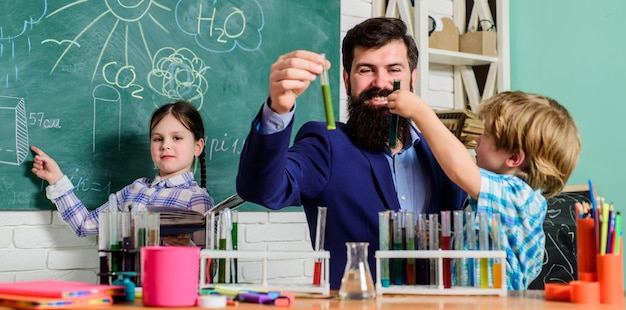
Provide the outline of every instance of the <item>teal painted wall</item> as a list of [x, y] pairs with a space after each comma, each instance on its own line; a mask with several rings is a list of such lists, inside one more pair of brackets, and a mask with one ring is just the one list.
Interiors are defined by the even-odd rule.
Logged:
[[618, 211], [626, 215], [626, 170], [624, 162], [626, 158], [626, 37], [626, 0], [616, 0], [586, 1], [580, 0], [559, 1], [555, 0], [511, 0], [510, 5], [511, 89], [538, 93], [552, 97], [568, 108], [578, 125], [583, 144], [580, 160], [568, 184], [586, 184], [589, 177], [593, 180], [599, 195], [614, 203]]

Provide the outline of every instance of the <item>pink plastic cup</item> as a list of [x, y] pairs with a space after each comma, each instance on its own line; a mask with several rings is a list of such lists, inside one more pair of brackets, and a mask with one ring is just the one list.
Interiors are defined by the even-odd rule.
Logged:
[[196, 305], [198, 293], [199, 277], [200, 249], [196, 247], [170, 246], [157, 247], [157, 246], [141, 247], [141, 268], [142, 290], [142, 301], [144, 306], [163, 307], [188, 307]]

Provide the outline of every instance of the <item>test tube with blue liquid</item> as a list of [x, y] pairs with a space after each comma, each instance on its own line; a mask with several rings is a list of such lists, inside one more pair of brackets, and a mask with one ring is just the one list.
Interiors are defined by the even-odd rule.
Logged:
[[[428, 223], [429, 250], [433, 251], [439, 249], [439, 231], [438, 227], [439, 223], [438, 214], [429, 214]], [[438, 286], [438, 277], [437, 258], [430, 258], [429, 268], [430, 272], [430, 286]]]
[[[378, 213], [379, 221], [379, 247], [381, 251], [390, 250], [389, 243], [390, 239], [389, 228], [389, 219], [390, 211], [382, 211]], [[381, 283], [383, 287], [389, 287], [390, 283], [389, 264], [389, 258], [384, 258], [380, 260], [380, 264], [381, 272], [380, 270], [381, 279]]]
[[[463, 210], [454, 210], [453, 213], [454, 237], [454, 250], [463, 250], [464, 242]], [[468, 286], [467, 275], [465, 271], [464, 273], [465, 260], [462, 258], [456, 258], [454, 262], [455, 264], [455, 286]]]
[[[485, 251], [489, 250], [489, 233], [488, 229], [489, 221], [488, 214], [485, 212], [478, 212], [479, 222], [479, 250]], [[480, 260], [480, 288], [489, 288], [489, 258], [482, 257]]]
[[[417, 223], [418, 227], [417, 236], [418, 234], [418, 240], [417, 244], [418, 250], [428, 250], [428, 222], [426, 213], [418, 214], [418, 219]], [[417, 284], [427, 285], [430, 284], [429, 275], [430, 275], [429, 264], [429, 258], [419, 258], [416, 263], [417, 267]]]
[[[476, 248], [475, 220], [475, 213], [468, 209], [465, 213], [466, 227], [466, 238], [467, 250], [475, 250]], [[472, 287], [476, 286], [475, 271], [476, 271], [474, 258], [471, 257], [466, 259], [469, 286]]]

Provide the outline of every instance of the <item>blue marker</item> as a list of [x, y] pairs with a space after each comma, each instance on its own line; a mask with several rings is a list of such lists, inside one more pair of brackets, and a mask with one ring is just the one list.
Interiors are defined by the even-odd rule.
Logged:
[[595, 217], [596, 205], [596, 201], [594, 192], [594, 188], [591, 179], [588, 179], [589, 191], [591, 206], [592, 206], [591, 213], [592, 217]]

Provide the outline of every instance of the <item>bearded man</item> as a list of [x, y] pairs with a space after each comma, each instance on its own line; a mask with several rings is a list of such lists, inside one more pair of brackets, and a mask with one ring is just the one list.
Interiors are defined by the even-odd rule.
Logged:
[[[326, 122], [307, 122], [298, 130], [293, 146], [289, 146], [297, 97], [302, 94], [323, 70], [331, 65], [322, 55], [310, 51], [298, 50], [280, 56], [271, 67], [269, 97], [254, 120], [242, 151], [237, 178], [237, 192], [245, 200], [276, 210], [289, 206], [303, 206], [310, 232], [311, 242], [315, 240], [318, 205], [327, 208], [324, 248], [330, 252], [330, 289], [339, 289], [347, 259], [345, 242], [369, 242], [369, 266], [375, 276], [375, 251], [379, 249], [379, 212], [404, 210], [418, 214], [460, 209], [466, 196], [444, 173], [434, 158], [430, 149], [416, 128], [406, 119], [399, 119], [397, 140], [394, 147], [389, 147], [389, 133], [390, 115], [387, 105], [387, 97], [393, 90], [394, 81], [399, 80], [402, 89], [412, 90], [417, 78], [418, 51], [414, 40], [408, 33], [404, 22], [396, 18], [371, 18], [357, 25], [347, 32], [342, 44], [343, 78], [348, 96], [349, 119], [346, 123], [336, 122], [336, 130], [327, 130]], [[317, 102], [304, 103], [298, 104], [321, 104]]]

